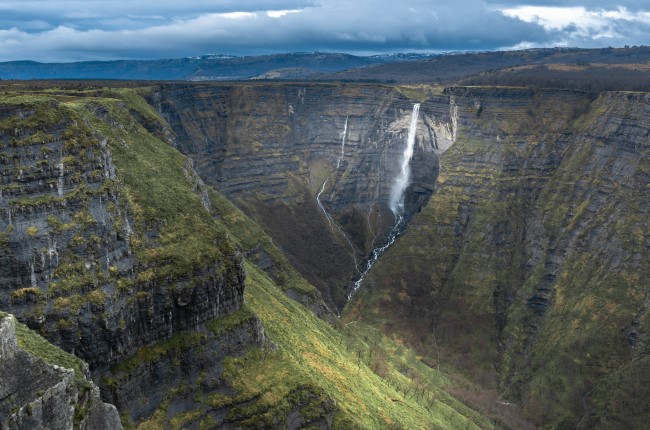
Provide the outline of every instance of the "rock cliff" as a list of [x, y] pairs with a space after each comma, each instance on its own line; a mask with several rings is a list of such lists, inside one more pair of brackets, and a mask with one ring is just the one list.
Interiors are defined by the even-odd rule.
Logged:
[[[172, 338], [175, 334], [201, 329], [204, 323], [237, 312], [242, 305], [245, 275], [242, 258], [222, 231], [213, 222], [191, 162], [170, 147], [164, 124], [141, 99], [120, 91], [110, 94], [93, 92], [69, 94], [12, 94], [3, 98], [0, 123], [0, 232], [0, 307], [10, 311], [55, 344], [87, 361], [96, 380], [111, 374], [110, 369], [147, 347]], [[129, 404], [135, 394], [126, 388], [102, 391], [102, 395], [121, 405]], [[258, 334], [222, 349], [236, 354], [261, 343]], [[152, 395], [150, 410], [161, 400]], [[134, 382], [122, 376], [120, 380], [127, 387]], [[166, 177], [160, 178], [158, 169], [166, 167]], [[134, 381], [150, 382], [141, 376], [133, 375]]]
[[[130, 177], [123, 173], [133, 158], [135, 139], [148, 136], [137, 121], [143, 114], [132, 116], [124, 104], [101, 104], [89, 97], [69, 100], [51, 95], [36, 95], [30, 98], [20, 95], [6, 99], [1, 108], [0, 139], [2, 145], [0, 156], [0, 307], [11, 311], [33, 328], [39, 330], [51, 341], [87, 361], [93, 370], [104, 367], [134, 353], [140, 346], [168, 337], [175, 331], [194, 328], [198, 323], [237, 311], [242, 302], [244, 275], [240, 257], [226, 250], [225, 240], [190, 257], [185, 256], [182, 249], [173, 250], [173, 239], [168, 239], [175, 225], [172, 217], [144, 215], [138, 206], [144, 203], [140, 187], [152, 172], [143, 165], [128, 166]], [[191, 191], [190, 179], [182, 178]]]
[[[650, 244], [648, 227], [650, 98], [645, 93], [604, 93], [597, 96], [580, 92], [515, 88], [455, 88], [422, 90], [374, 85], [311, 84], [173, 84], [138, 90], [46, 91], [4, 96], [0, 107], [0, 303], [54, 343], [88, 361], [105, 399], [117, 406], [127, 422], [164, 426], [355, 427], [385, 427], [399, 419], [415, 428], [434, 425], [449, 429], [492, 425], [440, 389], [450, 382], [432, 367], [460, 370], [500, 399], [521, 405], [525, 418], [544, 427], [637, 427], [649, 418], [642, 399], [647, 398], [648, 352], [647, 344]], [[370, 250], [383, 243], [396, 222], [387, 202], [399, 171], [415, 101], [420, 102], [409, 186], [403, 202], [409, 227], [372, 270], [342, 318], [356, 323], [337, 330], [305, 310], [302, 302], [327, 319], [329, 312], [303, 274], [339, 309]], [[418, 350], [431, 367], [367, 327], [366, 321]], [[90, 400], [93, 391], [76, 397], [97, 420], [112, 408]], [[47, 381], [70, 381], [71, 374], [53, 369], [42, 371]], [[11, 342], [2, 342], [0, 352], [15, 351]]]

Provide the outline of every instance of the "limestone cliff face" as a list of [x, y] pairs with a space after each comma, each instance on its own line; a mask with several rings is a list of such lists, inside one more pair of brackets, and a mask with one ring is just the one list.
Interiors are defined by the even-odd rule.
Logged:
[[[132, 358], [121, 363], [103, 376], [101, 382], [104, 397], [134, 422], [149, 418], [160, 406], [162, 401], [166, 401], [165, 409], [171, 412], [171, 416], [194, 410], [202, 405], [201, 399], [219, 393], [234, 391], [227, 384], [223, 376], [223, 362], [226, 357], [240, 356], [253, 347], [264, 348], [266, 341], [264, 328], [258, 318], [252, 315], [233, 326], [222, 330], [209, 330], [202, 326], [191, 332], [179, 332], [165, 344], [150, 348], [145, 348]], [[226, 413], [233, 405], [223, 406], [206, 415], [213, 417], [215, 425], [223, 425]], [[236, 420], [231, 419], [229, 424], [236, 426]]]
[[[106, 429], [117, 430], [122, 428], [117, 410], [113, 405], [103, 403], [99, 397], [99, 389], [91, 382], [84, 378], [82, 388], [75, 378], [75, 370], [48, 364], [41, 359], [19, 348], [16, 332], [16, 321], [11, 315], [0, 315], [0, 398], [0, 429], [6, 430], [33, 429], [46, 429], [59, 430], [76, 428], [83, 429]], [[27, 336], [38, 336], [32, 333]]]
[[[396, 221], [388, 206], [390, 190], [399, 171], [414, 102], [388, 86], [319, 84], [252, 85], [179, 85], [160, 87], [149, 99], [176, 132], [178, 149], [196, 160], [198, 170], [203, 178], [235, 201], [266, 228], [288, 254], [293, 264], [333, 302], [341, 304], [345, 290], [355, 273], [355, 258], [359, 267], [364, 255], [380, 242]], [[442, 95], [421, 105], [415, 154], [412, 162], [413, 182], [408, 190], [405, 204], [408, 214], [416, 213], [425, 203], [433, 190], [438, 170], [438, 151], [450, 147], [455, 133], [453, 115], [448, 96]]]
[[[154, 260], [145, 258], [163, 237], [164, 226], [159, 223], [138, 224], [129, 201], [133, 193], [119, 173], [121, 168], [114, 163], [111, 145], [128, 146], [125, 135], [144, 132], [136, 120], [143, 120], [139, 114], [132, 117], [124, 104], [115, 107], [91, 101], [82, 107], [49, 96], [28, 101], [16, 96], [0, 106], [0, 309], [9, 310], [54, 343], [86, 360], [95, 371], [131, 355], [141, 346], [168, 337], [176, 331], [194, 328], [200, 323], [236, 311], [243, 301], [244, 275], [241, 259], [233, 251], [218, 258], [207, 259], [199, 266], [184, 267], [170, 257]], [[107, 126], [122, 134], [109, 136]]]
[[[435, 192], [427, 206], [413, 218], [408, 231], [382, 259], [367, 286], [367, 294], [356, 303], [366, 317], [406, 337], [434, 359], [442, 356], [509, 398], [522, 402], [527, 417], [546, 426], [608, 426], [615, 422], [632, 423], [606, 403], [599, 386], [613, 386], [634, 372], [645, 373], [646, 341], [648, 329], [647, 288], [650, 235], [647, 222], [650, 209], [650, 161], [649, 130], [650, 99], [647, 94], [605, 93], [596, 98], [580, 93], [546, 90], [453, 88], [446, 91], [458, 111], [457, 143], [441, 157], [441, 171]], [[619, 392], [617, 401], [644, 397], [645, 388], [638, 386], [625, 395]], [[634, 371], [614, 373], [632, 366]]]

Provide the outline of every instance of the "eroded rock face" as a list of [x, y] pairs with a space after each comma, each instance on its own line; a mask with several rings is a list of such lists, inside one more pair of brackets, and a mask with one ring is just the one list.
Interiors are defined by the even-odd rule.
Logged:
[[[162, 399], [171, 399], [167, 410], [180, 412], [193, 410], [202, 405], [200, 397], [231, 390], [223, 379], [223, 360], [228, 356], [240, 356], [251, 348], [273, 347], [266, 340], [264, 328], [257, 317], [252, 316], [231, 328], [215, 334], [202, 326], [191, 332], [178, 332], [173, 339], [180, 347], [170, 348], [165, 353], [151, 361], [139, 358], [128, 360], [105, 374], [102, 379], [102, 391], [105, 399], [115, 405], [134, 422], [149, 418], [160, 405]], [[217, 424], [222, 424], [228, 408], [224, 407], [213, 412], [212, 416]], [[179, 387], [189, 387], [184, 392]], [[174, 390], [179, 392], [175, 395], [170, 395]]]
[[55, 430], [72, 429], [74, 424], [81, 429], [95, 429], [122, 430], [120, 418], [116, 408], [112, 405], [104, 403], [100, 400], [98, 388], [90, 381], [86, 380], [87, 389], [81, 391], [75, 380], [74, 370], [47, 364], [42, 360], [18, 348], [15, 327], [15, 320], [11, 315], [0, 316], [0, 393], [0, 428], [4, 430], [35, 429], [50, 429]]
[[[32, 328], [38, 330], [53, 343], [87, 361], [93, 371], [101, 372], [103, 368], [133, 354], [140, 346], [166, 338], [176, 331], [192, 329], [200, 323], [238, 310], [242, 303], [245, 275], [240, 257], [233, 253], [205, 263], [204, 267], [185, 270], [179, 268], [174, 275], [163, 279], [142, 275], [160, 270], [155, 264], [139, 261], [133, 246], [135, 221], [116, 170], [107, 140], [93, 122], [54, 100], [31, 105], [13, 104], [0, 106], [4, 120], [0, 132], [0, 309], [9, 310]], [[97, 103], [88, 113], [113, 128], [123, 129], [136, 126], [139, 116], [116, 119], [107, 107]], [[160, 234], [160, 225], [150, 225], [142, 239], [155, 244]], [[151, 120], [146, 125], [164, 138], [165, 129]]]
[[[353, 253], [359, 267], [372, 248], [382, 241], [396, 221], [388, 206], [390, 190], [399, 172], [414, 103], [390, 87], [367, 85], [320, 85], [314, 84], [218, 85], [173, 85], [161, 87], [149, 99], [175, 131], [177, 148], [197, 161], [197, 169], [205, 181], [227, 195], [263, 226], [288, 254], [293, 264], [334, 303], [343, 303], [345, 289], [356, 272]], [[417, 212], [426, 203], [434, 188], [438, 170], [438, 154], [452, 144], [455, 135], [453, 115], [448, 96], [440, 96], [421, 104], [414, 155], [411, 165], [413, 182], [406, 191], [405, 206], [408, 215]], [[324, 209], [338, 226], [333, 226], [316, 201], [317, 195]]]

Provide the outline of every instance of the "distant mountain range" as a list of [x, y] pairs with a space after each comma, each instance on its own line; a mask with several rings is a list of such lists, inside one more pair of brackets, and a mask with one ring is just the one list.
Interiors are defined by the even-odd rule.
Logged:
[[294, 53], [241, 57], [221, 55], [209, 55], [176, 59], [93, 61], [66, 63], [42, 63], [31, 61], [17, 61], [0, 63], [0, 79], [110, 79], [133, 80], [188, 80], [193, 81], [271, 79], [284, 79], [287, 74], [293, 79], [304, 79], [319, 75], [326, 74], [373, 65], [397, 62], [426, 60], [435, 56], [427, 54], [393, 54], [370, 56], [357, 56], [346, 54], [313, 52], [315, 53]]
[[[437, 83], [448, 84], [462, 81], [466, 84], [537, 85], [547, 86], [548, 70], [544, 69], [545, 81], [541, 83], [537, 68], [531, 72], [527, 67], [543, 68], [552, 65], [574, 65], [580, 68], [555, 67], [553, 86], [570, 84], [577, 88], [585, 88], [582, 82], [597, 83], [601, 89], [639, 89], [630, 85], [635, 82], [643, 88], [650, 84], [647, 71], [650, 64], [650, 46], [594, 49], [558, 48], [487, 52], [456, 52], [440, 54], [399, 53], [370, 56], [359, 56], [337, 53], [293, 53], [240, 57], [224, 55], [208, 55], [175, 59], [94, 61], [69, 63], [41, 63], [29, 61], [0, 62], [0, 80], [65, 79], [191, 81], [273, 80], [298, 81], [308, 80], [395, 83], [400, 84]], [[618, 82], [627, 82], [623, 88]]]

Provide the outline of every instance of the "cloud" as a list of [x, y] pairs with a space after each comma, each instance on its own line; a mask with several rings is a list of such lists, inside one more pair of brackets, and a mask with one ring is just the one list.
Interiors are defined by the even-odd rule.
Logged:
[[619, 7], [623, 7], [629, 10], [635, 11], [648, 9], [647, 0], [556, 0], [487, 0], [488, 3], [500, 9], [505, 8], [529, 6], [569, 8], [576, 7], [583, 7], [589, 10], [608, 9], [615, 9]]
[[[206, 2], [202, 0], [114, 1], [40, 0], [0, 1], [0, 58], [7, 60], [32, 59], [43, 61], [64, 61], [123, 58], [166, 58], [216, 53], [241, 55], [294, 51], [339, 51], [357, 53], [400, 51], [476, 50], [521, 46], [544, 46], [575, 43], [598, 45], [599, 31], [611, 31], [613, 41], [641, 38], [645, 29], [643, 20], [630, 21], [629, 16], [642, 16], [630, 9], [610, 8], [595, 16], [586, 7], [568, 8], [581, 11], [572, 15], [579, 18], [560, 21], [552, 16], [553, 8], [527, 9], [510, 1], [457, 0], [452, 3], [429, 0], [354, 0], [223, 0]], [[623, 22], [634, 23], [627, 31]], [[557, 2], [534, 2], [545, 6]]]
[[623, 42], [633, 44], [646, 42], [646, 35], [650, 33], [650, 12], [641, 10], [633, 11], [621, 6], [613, 9], [599, 9], [591, 10], [583, 6], [569, 7], [539, 6], [527, 6], [502, 9], [503, 13], [507, 16], [520, 19], [526, 22], [539, 24], [549, 31], [556, 31], [558, 36], [552, 42], [557, 45], [567, 45], [578, 42], [583, 46], [602, 46], [608, 44], [619, 44]]

